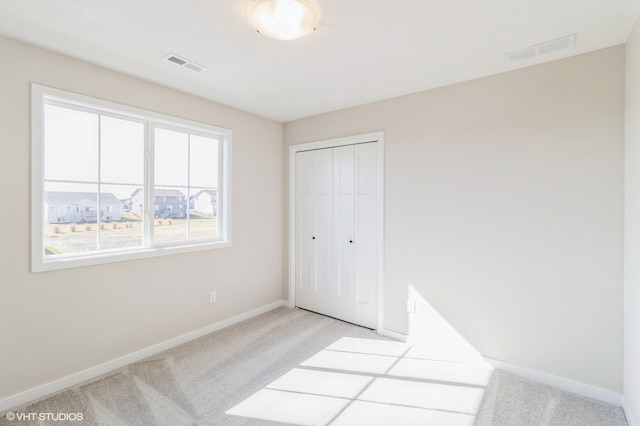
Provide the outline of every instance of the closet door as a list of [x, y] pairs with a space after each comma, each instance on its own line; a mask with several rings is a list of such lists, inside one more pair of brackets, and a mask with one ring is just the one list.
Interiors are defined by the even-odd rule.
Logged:
[[331, 149], [311, 151], [296, 153], [296, 244], [297, 250], [295, 262], [296, 276], [296, 305], [322, 314], [333, 315], [332, 260], [332, 177], [333, 161]]
[[355, 246], [354, 257], [354, 290], [355, 294], [354, 309], [354, 323], [371, 328], [377, 328], [378, 284], [378, 241], [378, 205], [380, 188], [378, 182], [378, 151], [377, 142], [354, 145], [355, 167], [355, 194], [354, 199], [355, 221], [354, 242]]
[[296, 153], [296, 184], [295, 191], [296, 209], [295, 298], [296, 306], [370, 328], [377, 328], [378, 282], [378, 202], [379, 198], [378, 175], [378, 147], [376, 142], [372, 142]]
[[355, 179], [354, 158], [354, 145], [333, 148], [333, 268], [334, 298], [334, 317], [349, 322], [354, 322], [354, 223], [355, 219], [354, 212]]

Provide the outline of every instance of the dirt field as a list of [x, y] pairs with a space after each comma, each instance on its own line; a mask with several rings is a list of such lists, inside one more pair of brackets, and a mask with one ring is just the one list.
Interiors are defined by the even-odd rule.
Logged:
[[[97, 250], [98, 226], [94, 224], [73, 224], [45, 225], [44, 229], [45, 233], [44, 238], [47, 255], [70, 253], [79, 253]], [[100, 250], [142, 246], [143, 226], [141, 221], [123, 221], [117, 222], [102, 223], [103, 227], [100, 231]], [[181, 219], [161, 220], [155, 219], [154, 236], [156, 242], [178, 241], [187, 239], [187, 219]], [[193, 218], [189, 221], [190, 239], [208, 238], [217, 236], [217, 222], [216, 217], [210, 218]]]

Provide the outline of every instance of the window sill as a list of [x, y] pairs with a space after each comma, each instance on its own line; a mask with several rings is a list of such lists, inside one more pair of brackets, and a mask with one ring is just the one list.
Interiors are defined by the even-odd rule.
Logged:
[[[118, 262], [157, 257], [187, 253], [230, 247], [231, 241], [215, 241], [192, 244], [183, 246], [172, 246], [149, 248], [135, 249], [128, 251], [121, 251], [110, 253], [104, 253], [53, 259], [49, 260], [45, 258], [40, 261], [34, 261], [31, 266], [31, 272], [34, 273], [65, 269], [97, 265]], [[33, 259], [41, 259], [41, 256], [33, 256]]]

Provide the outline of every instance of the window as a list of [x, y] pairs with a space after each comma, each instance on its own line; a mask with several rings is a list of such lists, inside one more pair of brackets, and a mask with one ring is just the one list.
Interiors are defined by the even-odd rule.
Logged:
[[[90, 98], [37, 85], [32, 85], [32, 272], [229, 246], [230, 242], [229, 215], [229, 173], [231, 132], [225, 129]], [[215, 194], [217, 202], [216, 210], [196, 200], [203, 194]]]

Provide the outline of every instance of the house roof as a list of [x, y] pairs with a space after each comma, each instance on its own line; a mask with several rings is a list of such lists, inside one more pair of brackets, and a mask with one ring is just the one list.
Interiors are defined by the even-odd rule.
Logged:
[[[47, 191], [45, 193], [45, 203], [50, 204], [76, 204], [86, 200], [97, 202], [97, 193], [93, 192]], [[101, 193], [100, 195], [101, 203], [114, 204], [120, 204], [120, 200], [112, 193]]]
[[217, 189], [207, 189], [205, 190], [201, 190], [190, 197], [193, 198], [198, 198], [204, 193], [208, 194], [213, 199], [215, 199], [217, 196]]
[[[155, 197], [179, 197], [186, 198], [186, 196], [182, 191], [175, 189], [156, 189], [155, 192]], [[133, 198], [143, 191], [142, 188], [138, 188], [131, 194], [131, 198]]]
[[156, 189], [155, 192], [155, 196], [158, 197], [162, 196], [171, 197], [181, 197], [186, 198], [185, 194], [179, 190], [173, 189]]

